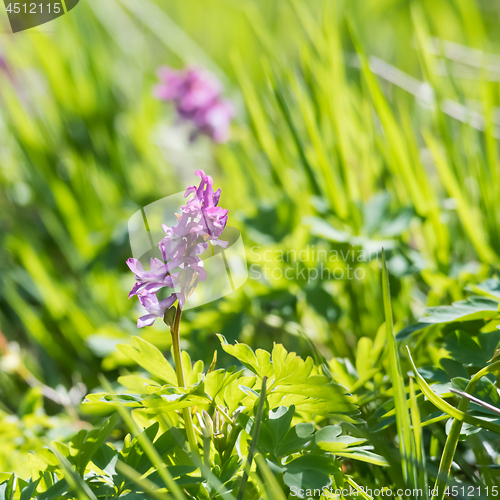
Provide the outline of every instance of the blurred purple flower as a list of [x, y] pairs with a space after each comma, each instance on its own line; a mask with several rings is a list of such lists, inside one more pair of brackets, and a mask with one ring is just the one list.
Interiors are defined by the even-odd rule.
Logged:
[[163, 67], [158, 70], [158, 76], [162, 82], [154, 88], [154, 93], [156, 98], [162, 100], [178, 100], [183, 94], [184, 83], [185, 79], [181, 73], [168, 67]]
[[4, 71], [8, 71], [8, 66], [6, 61], [1, 52], [0, 53], [0, 69]]
[[234, 114], [234, 108], [231, 102], [227, 100], [218, 100], [211, 105], [199, 110], [194, 119], [194, 120], [200, 131], [212, 138], [215, 142], [224, 143], [228, 141], [229, 137], [230, 124]]
[[231, 102], [222, 98], [222, 85], [214, 76], [205, 70], [189, 67], [181, 71], [177, 71], [168, 67], [164, 67], [159, 70], [158, 75], [161, 81], [154, 89], [154, 94], [159, 100], [171, 101], [175, 104], [177, 113], [180, 118], [192, 122], [195, 127], [193, 137], [200, 133], [207, 135], [213, 140], [220, 143], [225, 142], [229, 139], [229, 132], [231, 120], [234, 115], [234, 108]]
[[[136, 282], [128, 297], [136, 295], [149, 314], [138, 319], [138, 327], [149, 326], [178, 300], [182, 309], [185, 299], [193, 292], [199, 280], [205, 281], [207, 276], [200, 255], [207, 250], [209, 243], [226, 248], [228, 242], [219, 239], [227, 223], [228, 211], [217, 206], [221, 195], [220, 188], [214, 193], [212, 177], [206, 175], [202, 169], [195, 172], [201, 179], [199, 186], [189, 186], [185, 193], [186, 198], [191, 196], [181, 208], [182, 215], [176, 215], [178, 220], [177, 225], [171, 227], [162, 224], [166, 235], [160, 242], [159, 246], [164, 262], [158, 259], [151, 259], [150, 270], [146, 271], [140, 261], [132, 258], [127, 260], [127, 264], [135, 275]], [[181, 289], [160, 303], [155, 294], [164, 287]]]
[[8, 63], [3, 54], [1, 48], [0, 51], [0, 71], [5, 73], [12, 82], [15, 83], [14, 75]]

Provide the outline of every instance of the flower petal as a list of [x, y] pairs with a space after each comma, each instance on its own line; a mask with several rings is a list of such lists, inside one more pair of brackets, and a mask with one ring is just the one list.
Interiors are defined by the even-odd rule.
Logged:
[[157, 317], [158, 316], [156, 316], [152, 314], [148, 314], [139, 318], [137, 321], [137, 328], [141, 328], [145, 326], [149, 326], [153, 325]]
[[128, 258], [126, 262], [128, 266], [133, 273], [137, 275], [142, 273], [144, 270], [142, 263], [138, 260], [134, 258]]

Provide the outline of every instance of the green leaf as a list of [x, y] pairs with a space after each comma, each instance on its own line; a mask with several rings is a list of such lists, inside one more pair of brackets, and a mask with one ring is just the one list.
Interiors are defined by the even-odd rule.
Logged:
[[[442, 367], [448, 376], [448, 380], [458, 377], [469, 378], [469, 374], [467, 370], [463, 365], [463, 364], [456, 361], [450, 358], [442, 358], [439, 362]], [[421, 373], [423, 377], [426, 374]]]
[[262, 449], [274, 454], [288, 431], [295, 412], [295, 408], [293, 405], [288, 408], [285, 406], [280, 406], [269, 411], [269, 416], [262, 421], [258, 446]]
[[253, 389], [243, 385], [238, 385], [239, 389], [247, 395], [253, 398], [253, 399], [257, 399], [259, 397], [259, 393]]
[[162, 354], [156, 347], [139, 337], [132, 337], [132, 345], [126, 344], [119, 344], [117, 347], [121, 352], [131, 358], [140, 366], [149, 372], [173, 386], [177, 386], [177, 379], [175, 371]]
[[86, 396], [85, 401], [87, 403], [100, 403], [98, 402], [114, 405], [118, 403], [125, 406], [134, 407], [143, 407], [142, 399], [140, 395], [133, 395], [125, 394], [119, 395], [97, 394], [91, 394]]
[[[311, 489], [321, 489], [324, 487], [328, 487], [333, 483], [330, 477], [334, 472], [335, 465], [331, 459], [323, 456], [308, 454], [299, 457], [286, 464], [286, 469], [283, 475], [283, 480], [285, 484], [291, 488], [293, 487], [304, 490]], [[306, 498], [306, 496], [296, 495], [300, 498]]]
[[371, 447], [358, 447], [367, 440], [366, 439], [345, 435], [341, 435], [342, 431], [341, 425], [327, 426], [317, 431], [314, 437], [314, 443], [321, 449], [339, 456], [349, 458], [366, 462], [381, 466], [389, 466], [384, 457], [370, 452]]
[[478, 294], [485, 295], [497, 300], [500, 300], [500, 282], [496, 279], [489, 279], [478, 285], [467, 285], [466, 289]]
[[83, 474], [88, 463], [94, 454], [104, 442], [105, 440], [114, 429], [119, 419], [119, 415], [115, 413], [100, 427], [87, 433], [85, 432], [83, 444], [80, 444], [76, 441], [73, 442], [74, 447], [79, 450], [79, 451], [76, 457], [76, 464], [80, 474]]
[[99, 448], [92, 458], [92, 463], [94, 464], [106, 474], [107, 476], [112, 477], [116, 474], [115, 467], [119, 452], [113, 448], [109, 445], [105, 443], [99, 447]]
[[322, 442], [332, 442], [336, 440], [342, 433], [342, 427], [338, 424], [334, 425], [330, 425], [323, 428], [317, 431], [314, 437], [315, 444]]
[[301, 451], [308, 442], [312, 440], [314, 432], [314, 427], [313, 423], [303, 422], [297, 424], [288, 431], [281, 443], [279, 443], [276, 453], [279, 456], [286, 456]]
[[[223, 337], [219, 336], [224, 350], [238, 358], [247, 367], [260, 376], [264, 373], [269, 374], [274, 374], [274, 381], [272, 377], [268, 394], [268, 400], [271, 408], [295, 405], [298, 410], [325, 415], [359, 414], [353, 398], [347, 392], [345, 388], [333, 382], [328, 377], [321, 375], [315, 375], [314, 362], [309, 356], [305, 361], [294, 353], [288, 353], [281, 344], [274, 344], [270, 364], [268, 356], [260, 353], [256, 357], [250, 348], [244, 344], [228, 345]], [[253, 401], [258, 397], [258, 393], [240, 383], [240, 387]]]
[[425, 323], [423, 323], [419, 322], [404, 328], [397, 333], [395, 338], [398, 342], [404, 340], [408, 337], [412, 335], [414, 333], [430, 327], [430, 325]]
[[[303, 449], [304, 445], [313, 438], [314, 426], [309, 423], [300, 423], [290, 429], [290, 425], [296, 409], [293, 405], [289, 408], [282, 406], [274, 409], [269, 412], [269, 417], [263, 420], [259, 438], [258, 447], [261, 452], [273, 454], [272, 455], [277, 459]], [[253, 424], [251, 420], [245, 427], [246, 432], [250, 433]]]
[[315, 440], [318, 446], [326, 451], [337, 454], [337, 453], [350, 447], [359, 445], [365, 443], [367, 440], [363, 438], [358, 438], [351, 436], [345, 435], [341, 435], [330, 441], [326, 441], [322, 440], [318, 441]]
[[[124, 462], [131, 467], [141, 474], [145, 473], [149, 467], [144, 468], [139, 465], [145, 456], [147, 460], [147, 457], [143, 449], [140, 445], [140, 439], [142, 438], [135, 437], [131, 443], [130, 448], [127, 452]], [[140, 433], [152, 443], [156, 437], [159, 429], [159, 422], [156, 422], [145, 429]], [[123, 452], [121, 454], [123, 457]], [[151, 463], [147, 462], [149, 464]]]
[[[198, 360], [193, 365], [189, 353], [186, 351], [181, 351], [182, 362], [186, 383], [188, 387], [199, 382], [203, 375], [204, 364], [202, 360]], [[173, 346], [172, 348], [172, 358], [173, 356]]]
[[273, 368], [270, 359], [271, 355], [268, 351], [261, 349], [256, 349], [255, 354], [257, 360], [257, 364], [259, 371], [258, 375], [262, 378], [264, 376], [270, 377], [273, 372]]
[[499, 316], [499, 302], [485, 297], [471, 297], [466, 300], [455, 302], [450, 306], [442, 306], [427, 308], [426, 311], [429, 315], [420, 319], [420, 323], [444, 323], [456, 321], [471, 321], [491, 317], [495, 317]]
[[225, 352], [233, 356], [240, 361], [243, 365], [254, 373], [259, 374], [259, 369], [257, 359], [253, 351], [250, 347], [245, 344], [236, 343], [235, 345], [229, 345], [226, 340], [221, 334], [216, 334], [221, 342], [221, 346]]
[[348, 458], [369, 463], [380, 466], [389, 466], [389, 464], [385, 458], [372, 452], [362, 448], [348, 448], [347, 450], [343, 450], [335, 452], [335, 455], [342, 457]]
[[353, 398], [346, 391], [343, 387], [330, 381], [328, 377], [320, 376], [315, 376], [308, 379], [309, 383], [298, 383], [291, 385], [279, 385], [272, 391], [269, 399], [273, 404], [272, 408], [279, 403], [286, 406], [294, 404], [299, 411], [322, 414], [359, 414], [358, 410]]
[[[471, 402], [469, 405], [471, 412], [482, 413], [491, 417], [498, 419], [498, 409], [500, 406], [500, 397], [495, 384], [487, 377], [483, 377], [478, 383], [474, 391], [473, 396], [477, 398], [479, 402]], [[451, 382], [452, 388], [461, 392], [465, 391], [470, 380], [463, 378], [454, 378]], [[493, 407], [492, 409], [488, 409], [488, 407], [484, 405], [484, 403]]]
[[432, 404], [451, 417], [456, 419], [459, 421], [468, 423], [486, 429], [490, 430], [500, 435], [500, 425], [494, 423], [484, 419], [475, 417], [461, 411], [449, 404], [435, 393], [418, 372], [408, 349], [410, 361], [412, 365], [416, 379], [420, 389]]
[[148, 378], [137, 375], [126, 375], [118, 377], [118, 382], [125, 387], [135, 393], [144, 393], [161, 388], [160, 384]]
[[142, 403], [149, 408], [159, 408], [163, 411], [174, 411], [180, 409], [208, 403], [212, 400], [204, 393], [204, 382], [203, 380], [188, 389], [171, 387], [166, 387], [159, 391], [147, 396], [142, 399]]
[[0, 484], [0, 500], [13, 500], [15, 491], [14, 483], [15, 481], [15, 475], [11, 474], [10, 478], [6, 481]]
[[38, 495], [38, 500], [52, 500], [61, 498], [61, 496], [66, 494], [70, 489], [68, 484], [65, 479], [61, 479], [54, 484], [44, 492]]
[[34, 494], [38, 485], [40, 481], [40, 479], [35, 480], [34, 482], [31, 478], [28, 484], [28, 485], [23, 488], [20, 496], [20, 500], [31, 500], [34, 496]]
[[351, 238], [351, 234], [341, 230], [337, 229], [323, 219], [318, 217], [311, 216], [303, 218], [303, 223], [309, 225], [311, 228], [311, 234], [321, 237], [334, 242], [348, 242]]
[[[184, 500], [185, 495], [172, 478], [165, 466], [165, 464], [154, 446], [148, 438], [147, 434], [140, 432], [139, 427], [128, 411], [120, 405], [116, 405], [118, 411], [128, 427], [135, 436], [137, 436], [137, 439], [160, 475], [164, 484], [170, 491], [177, 500]], [[102, 386], [108, 391], [112, 393], [112, 389], [109, 383], [102, 374], [99, 378]]]
[[288, 353], [283, 346], [283, 345], [275, 343], [271, 354], [273, 367], [275, 376], [274, 385], [285, 385], [292, 384], [298, 381], [302, 381], [308, 378], [313, 368], [314, 364], [312, 358], [308, 357], [305, 361], [292, 352]]
[[444, 346], [448, 351], [453, 359], [461, 363], [466, 366], [482, 367], [486, 365], [493, 355], [500, 339], [500, 331], [481, 333], [474, 338], [467, 333], [459, 330], [449, 334], [445, 337]]
[[[173, 455], [174, 451], [180, 451], [186, 441], [186, 435], [178, 429], [171, 429], [162, 434], [155, 440], [156, 435], [159, 429], [159, 424], [156, 422], [141, 433], [153, 446], [158, 456], [164, 457]], [[140, 440], [136, 437], [132, 442], [128, 451], [124, 450], [121, 454], [120, 460], [141, 475], [145, 474], [154, 465], [141, 445]], [[189, 465], [175, 465], [167, 467], [167, 470], [174, 479], [193, 471], [197, 468]], [[157, 470], [148, 476], [148, 480], [155, 482], [159, 487], [163, 487], [164, 483], [158, 472]], [[133, 482], [131, 478], [122, 475], [124, 482], [122, 489], [133, 486]], [[120, 466], [116, 467], [121, 471]]]
[[367, 337], [363, 337], [359, 339], [357, 346], [356, 359], [356, 369], [359, 379], [364, 379], [369, 372], [373, 365], [373, 361], [371, 358], [371, 354], [373, 346], [373, 343], [371, 339]]
[[[181, 481], [175, 481], [181, 484], [190, 484], [191, 481], [198, 482], [203, 478], [188, 476], [187, 475], [197, 470], [197, 466], [187, 465], [175, 465], [167, 467], [167, 468], [172, 477], [177, 480], [181, 477]], [[162, 481], [157, 471], [156, 471], [149, 475], [148, 479], [160, 486], [162, 485]]]
[[236, 454], [230, 457], [224, 464], [221, 469], [219, 476], [219, 479], [223, 484], [227, 482], [232, 479], [234, 475], [238, 472], [243, 462], [244, 461]]
[[227, 370], [221, 369], [210, 372], [205, 377], [205, 391], [207, 395], [215, 401], [216, 399], [218, 404], [223, 404], [223, 399], [225, 392], [225, 388], [228, 387], [230, 391], [234, 390], [232, 386], [243, 374], [243, 370], [235, 371], [235, 367], [232, 367]]

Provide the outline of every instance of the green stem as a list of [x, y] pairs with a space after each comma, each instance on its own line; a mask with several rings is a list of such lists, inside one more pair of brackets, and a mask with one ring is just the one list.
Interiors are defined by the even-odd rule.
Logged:
[[[179, 387], [185, 388], [186, 386], [182, 364], [179, 330], [182, 311], [180, 304], [178, 304], [175, 317], [174, 322], [171, 328], [172, 340], [172, 347], [174, 358], [176, 374]], [[185, 427], [190, 448], [192, 452], [199, 454], [198, 447], [193, 425], [191, 413], [189, 408], [183, 408], [182, 411]]]
[[[432, 500], [443, 500], [446, 486], [461, 432], [462, 425], [462, 421], [454, 419], [448, 436], [445, 445], [441, 459], [439, 469], [434, 488], [438, 493], [432, 497]], [[470, 380], [464, 392], [472, 395], [479, 381], [483, 376], [496, 370], [500, 369], [500, 361], [497, 361], [477, 372]], [[464, 413], [467, 411], [469, 404], [469, 399], [462, 397], [457, 409]]]
[[203, 461], [205, 465], [209, 470], [210, 468], [210, 449], [211, 441], [209, 437], [204, 436], [203, 439]]

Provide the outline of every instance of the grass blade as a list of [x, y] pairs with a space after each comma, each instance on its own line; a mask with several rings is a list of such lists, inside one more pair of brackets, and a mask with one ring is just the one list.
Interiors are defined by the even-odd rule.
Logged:
[[419, 480], [419, 484], [423, 485], [424, 498], [428, 498], [428, 477], [427, 473], [425, 452], [423, 440], [421, 420], [418, 405], [417, 397], [415, 393], [415, 386], [413, 377], [410, 377], [410, 409], [414, 443], [415, 447], [415, 452], [417, 459], [417, 471]]
[[385, 251], [383, 249], [382, 254], [382, 277], [383, 297], [386, 328], [386, 334], [388, 349], [389, 362], [393, 386], [397, 428], [403, 472], [403, 476], [406, 482], [409, 482], [413, 471], [413, 466], [411, 463], [415, 458], [413, 455], [410, 417], [407, 408], [407, 403], [404, 380], [401, 369], [399, 356], [396, 344], [393, 328], [392, 308], [390, 298], [390, 291], [386, 261]]
[[81, 500], [97, 500], [97, 498], [92, 491], [89, 486], [76, 471], [66, 457], [63, 456], [59, 451], [56, 446], [52, 446], [51, 450], [59, 461], [61, 466], [64, 471], [64, 476], [69, 485], [77, 492], [77, 497]]
[[[465, 404], [456, 408], [448, 403], [434, 392], [424, 379], [417, 371], [417, 369], [411, 356], [408, 348], [408, 352], [410, 356], [410, 361], [414, 370], [415, 376], [420, 389], [431, 403], [432, 402], [436, 407], [461, 423], [464, 422], [483, 428], [487, 429], [500, 435], [500, 425], [478, 418], [472, 416], [464, 412], [466, 409]], [[478, 380], [474, 376], [466, 390], [468, 392], [473, 391]], [[466, 398], [465, 400], [468, 406], [468, 401]]]
[[117, 470], [131, 480], [145, 492], [159, 500], [171, 500], [173, 497], [168, 494], [164, 492], [159, 492], [156, 484], [146, 478], [144, 478], [134, 469], [121, 461], [117, 461], [116, 468]]
[[[269, 500], [287, 500], [275, 476], [270, 469], [265, 460], [260, 454], [255, 457], [255, 461], [263, 478], [264, 482], [262, 490], [264, 491], [266, 495]], [[256, 481], [258, 477], [255, 473], [255, 479], [252, 475], [252, 480]]]

